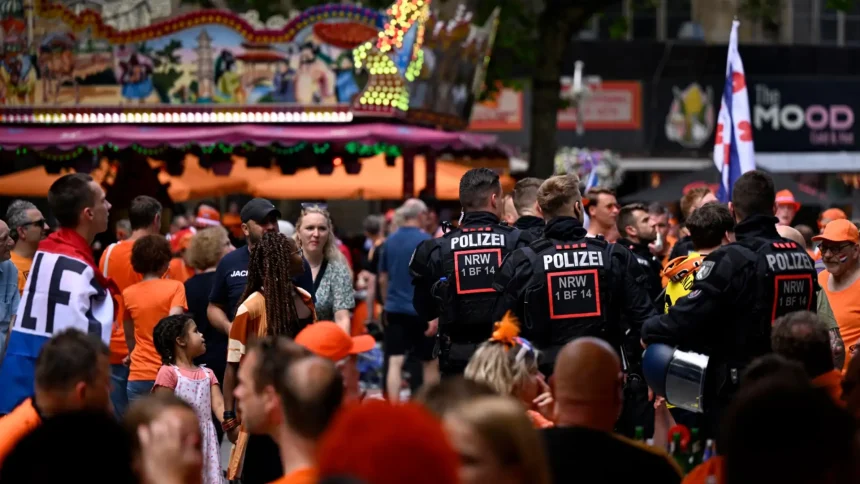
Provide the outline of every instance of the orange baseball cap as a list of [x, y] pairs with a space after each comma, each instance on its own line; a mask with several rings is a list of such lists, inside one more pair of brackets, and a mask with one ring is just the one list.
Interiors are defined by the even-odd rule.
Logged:
[[775, 200], [777, 205], [788, 205], [793, 206], [795, 211], [800, 210], [801, 204], [796, 201], [793, 194], [790, 190], [785, 189], [778, 192], [776, 194]]
[[847, 216], [844, 211], [838, 208], [831, 208], [822, 212], [819, 219], [822, 220], [834, 220], [847, 219]]
[[376, 346], [376, 340], [370, 335], [351, 336], [346, 333], [336, 324], [330, 321], [320, 321], [304, 328], [295, 338], [295, 342], [317, 355], [335, 362], [339, 361], [349, 356], [369, 351]]
[[854, 223], [845, 219], [839, 219], [830, 221], [825, 227], [823, 233], [812, 238], [813, 241], [844, 242], [850, 242], [856, 244], [860, 243], [860, 233]]
[[195, 218], [196, 223], [202, 226], [214, 226], [221, 225], [221, 217], [219, 211], [209, 206], [204, 205], [199, 208]]
[[187, 249], [190, 244], [191, 239], [196, 232], [193, 228], [186, 228], [177, 232], [170, 237], [171, 250], [175, 254]]

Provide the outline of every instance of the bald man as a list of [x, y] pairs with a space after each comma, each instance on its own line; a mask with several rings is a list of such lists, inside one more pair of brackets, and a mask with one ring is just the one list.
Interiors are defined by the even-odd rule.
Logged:
[[[614, 434], [612, 430], [621, 412], [623, 403], [623, 375], [619, 358], [611, 346], [601, 339], [584, 337], [575, 340], [564, 346], [558, 355], [555, 368], [555, 414], [556, 427], [543, 430], [554, 482], [636, 482], [648, 475], [648, 482], [681, 483], [681, 476], [679, 467], [662, 451]], [[607, 465], [610, 460], [624, 465]]]
[[[828, 327], [831, 343], [831, 349], [833, 353], [834, 362], [837, 368], [842, 368], [845, 360], [845, 348], [841, 333], [825, 291], [818, 289], [817, 302], [817, 308], [816, 312], [820, 320]], [[801, 232], [789, 226], [781, 225], [777, 225], [777, 230], [780, 236], [793, 241], [805, 249], [807, 249], [805, 238]]]

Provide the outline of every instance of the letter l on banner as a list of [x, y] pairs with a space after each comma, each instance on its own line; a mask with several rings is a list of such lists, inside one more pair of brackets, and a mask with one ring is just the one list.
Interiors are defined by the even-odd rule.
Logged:
[[743, 65], [738, 50], [738, 33], [739, 21], [735, 20], [732, 25], [729, 44], [726, 71], [726, 77], [717, 124], [714, 151], [714, 163], [721, 174], [720, 189], [718, 195], [719, 200], [724, 203], [730, 201], [733, 185], [742, 174], [755, 168], [753, 136], [750, 115], [748, 93]]

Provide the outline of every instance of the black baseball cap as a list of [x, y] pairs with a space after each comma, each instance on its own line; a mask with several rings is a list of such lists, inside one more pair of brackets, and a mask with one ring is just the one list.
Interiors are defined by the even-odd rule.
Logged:
[[281, 214], [274, 205], [268, 200], [261, 198], [254, 198], [244, 205], [240, 212], [240, 216], [242, 223], [247, 223], [250, 219], [260, 224], [273, 213], [277, 219], [281, 219]]

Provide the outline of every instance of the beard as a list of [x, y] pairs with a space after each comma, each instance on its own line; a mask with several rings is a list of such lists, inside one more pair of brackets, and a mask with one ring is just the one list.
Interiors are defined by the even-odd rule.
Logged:
[[656, 241], [657, 238], [655, 233], [651, 234], [641, 234], [639, 237], [640, 241], [645, 244], [649, 244]]

